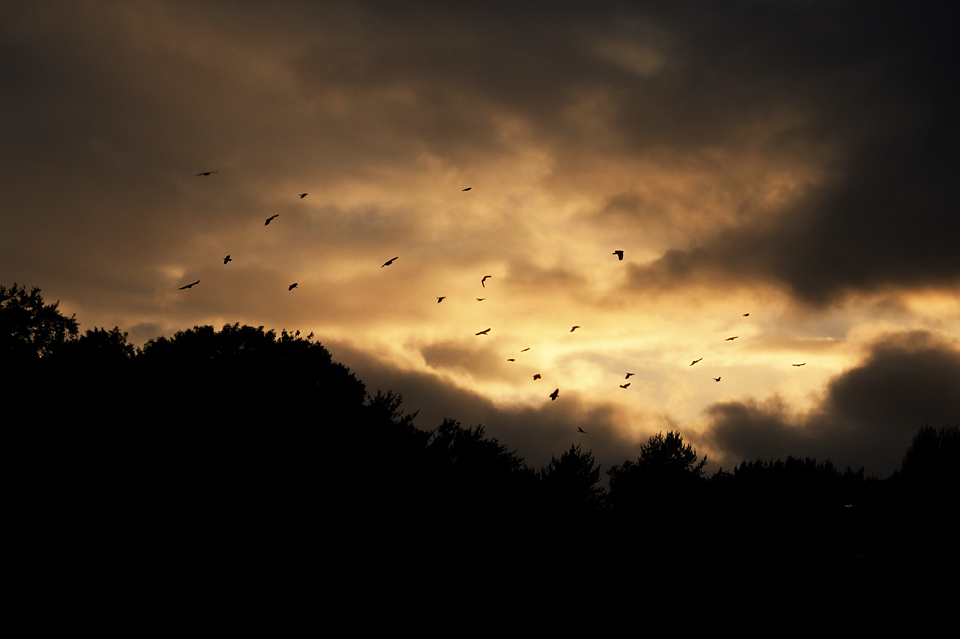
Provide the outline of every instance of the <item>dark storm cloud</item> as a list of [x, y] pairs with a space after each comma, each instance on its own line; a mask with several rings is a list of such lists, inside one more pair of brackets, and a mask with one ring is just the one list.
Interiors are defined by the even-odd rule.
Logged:
[[[692, 246], [676, 245], [648, 268], [631, 267], [634, 287], [669, 286], [718, 274], [778, 282], [809, 304], [825, 304], [848, 291], [869, 291], [885, 287], [950, 286], [960, 281], [960, 254], [953, 246], [960, 226], [953, 183], [958, 172], [955, 76], [957, 7], [943, 3], [783, 2], [491, 3], [470, 10], [452, 3], [292, 3], [279, 10], [245, 2], [224, 6], [174, 2], [140, 4], [114, 12], [96, 11], [97, 5], [18, 6], [4, 11], [0, 36], [4, 151], [0, 156], [8, 205], [17, 215], [45, 217], [51, 209], [73, 212], [54, 219], [79, 234], [86, 251], [111, 244], [125, 261], [160, 250], [153, 240], [169, 232], [160, 220], [179, 221], [185, 214], [172, 176], [219, 168], [244, 156], [261, 158], [247, 170], [294, 171], [308, 156], [319, 181], [414, 157], [424, 150], [466, 167], [482, 154], [506, 150], [496, 124], [503, 115], [522, 120], [556, 163], [553, 181], [581, 172], [581, 159], [609, 152], [683, 163], [707, 148], [723, 148], [728, 155], [750, 152], [775, 161], [784, 156], [820, 164], [830, 177], [760, 226], [734, 226]], [[618, 214], [662, 217], [663, 212], [618, 192], [607, 194]], [[125, 243], [115, 242], [119, 210], [136, 211], [142, 221], [125, 234]], [[11, 222], [13, 235], [37, 236], [38, 223]], [[30, 250], [23, 249], [4, 266], [30, 264]], [[603, 105], [598, 112], [576, 116], [583, 104]], [[732, 181], [734, 195], [751, 196], [749, 187]], [[41, 192], [49, 199], [42, 209], [33, 198]], [[596, 118], [607, 135], [596, 137]]]
[[886, 477], [895, 470], [913, 435], [924, 425], [939, 427], [956, 423], [960, 416], [960, 353], [955, 344], [942, 342], [927, 332], [911, 332], [888, 336], [874, 344], [868, 357], [861, 365], [836, 377], [829, 383], [822, 403], [807, 415], [794, 415], [782, 401], [775, 397], [761, 403], [751, 400], [713, 404], [707, 410], [712, 423], [704, 438], [722, 452], [727, 464], [744, 460], [784, 458], [789, 455], [829, 458], [839, 465], [864, 466], [868, 473]]
[[[957, 159], [956, 83], [951, 81], [958, 45], [950, 27], [956, 10], [931, 5], [907, 10], [889, 3], [791, 3], [712, 2], [708, 3], [648, 3], [641, 10], [627, 4], [609, 4], [598, 10], [540, 12], [521, 8], [496, 17], [486, 13], [466, 18], [442, 10], [399, 15], [405, 33], [420, 34], [419, 39], [380, 38], [340, 74], [318, 74], [325, 86], [403, 85], [417, 96], [408, 108], [433, 114], [440, 95], [449, 100], [468, 98], [470, 118], [439, 128], [418, 128], [424, 136], [447, 134], [467, 145], [479, 145], [491, 132], [478, 124], [486, 114], [506, 112], [526, 119], [560, 159], [594, 151], [594, 143], [563, 115], [582, 99], [605, 99], [617, 148], [632, 155], [693, 152], [712, 146], [821, 163], [828, 177], [784, 209], [772, 211], [765, 221], [723, 230], [693, 249], [677, 246], [648, 268], [633, 267], [633, 285], [646, 287], [659, 281], [665, 286], [719, 275], [777, 281], [805, 302], [821, 306], [851, 291], [871, 291], [888, 287], [954, 286], [960, 279], [960, 252], [953, 249], [960, 226], [953, 182], [960, 169]], [[664, 60], [644, 75], [632, 70], [626, 53], [648, 46]], [[610, 210], [643, 210], [636, 195], [611, 193]], [[742, 197], [754, 195], [742, 184]], [[331, 57], [318, 50], [316, 60]]]
[[437, 370], [449, 369], [469, 374], [476, 379], [494, 379], [501, 378], [508, 369], [509, 363], [497, 348], [487, 345], [478, 345], [462, 341], [445, 341], [430, 344], [421, 348], [420, 351], [427, 365]]
[[[605, 404], [587, 404], [574, 392], [565, 392], [563, 388], [557, 401], [550, 401], [547, 396], [555, 387], [542, 386], [544, 402], [536, 406], [520, 408], [500, 407], [480, 395], [454, 385], [434, 375], [402, 370], [342, 343], [332, 342], [327, 345], [335, 360], [347, 365], [365, 384], [369, 395], [379, 390], [399, 392], [403, 397], [402, 409], [408, 413], [418, 412], [414, 425], [423, 430], [433, 430], [446, 418], [452, 418], [467, 426], [483, 425], [487, 433], [524, 457], [528, 464], [537, 468], [548, 463], [553, 455], [559, 456], [573, 443], [582, 444], [584, 450], [591, 450], [604, 471], [635, 456], [634, 443], [624, 439], [617, 427], [623, 418], [616, 407]], [[586, 431], [586, 435], [578, 433], [578, 426]], [[541, 380], [530, 384], [544, 384]]]
[[951, 287], [960, 282], [960, 253], [954, 249], [960, 226], [954, 182], [960, 171], [957, 155], [960, 139], [955, 113], [958, 98], [955, 60], [960, 52], [951, 25], [956, 24], [957, 7], [934, 4], [909, 9], [882, 4], [847, 3], [716, 3], [686, 29], [685, 67], [669, 80], [678, 88], [671, 101], [663, 94], [654, 104], [677, 107], [665, 130], [689, 132], [691, 141], [708, 144], [711, 139], [736, 144], [739, 130], [774, 118], [783, 110], [802, 113], [801, 123], [757, 140], [759, 150], [774, 157], [786, 153], [815, 160], [820, 147], [827, 178], [766, 220], [725, 230], [693, 247], [675, 247], [647, 267], [633, 267], [631, 286], [637, 289], [658, 285], [669, 287], [691, 280], [734, 277], [775, 281], [806, 303], [823, 306], [850, 292], [916, 287]]

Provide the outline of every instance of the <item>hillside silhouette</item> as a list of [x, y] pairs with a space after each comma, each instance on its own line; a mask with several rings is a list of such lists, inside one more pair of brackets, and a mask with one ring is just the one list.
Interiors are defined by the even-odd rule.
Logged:
[[[932, 566], [956, 565], [956, 551], [949, 535], [957, 510], [960, 439], [957, 427], [920, 427], [897, 473], [883, 480], [814, 459], [752, 460], [705, 477], [705, 462], [677, 431], [651, 436], [637, 456], [607, 470], [609, 490], [601, 486], [602, 471], [590, 452], [573, 445], [538, 470], [479, 426], [467, 427], [452, 418], [424, 431], [402, 407], [402, 395], [390, 390], [372, 392], [311, 336], [234, 324], [221, 327], [197, 326], [134, 348], [120, 328], [80, 331], [78, 322], [42, 300], [39, 290], [0, 286], [0, 358], [9, 376], [4, 432], [15, 470], [14, 498], [30, 540], [69, 549], [84, 546], [137, 554], [156, 545], [154, 562], [184, 554], [224, 565], [238, 552], [262, 558], [266, 546], [278, 563], [314, 560], [322, 547], [351, 558], [358, 570], [420, 571], [454, 578], [466, 569], [484, 572], [518, 568], [571, 579], [604, 578], [616, 585], [629, 574], [643, 573], [654, 579], [677, 574], [677, 553], [695, 553], [718, 569], [742, 570], [800, 564], [863, 579], [906, 567], [921, 574]], [[671, 552], [651, 551], [666, 543]]]

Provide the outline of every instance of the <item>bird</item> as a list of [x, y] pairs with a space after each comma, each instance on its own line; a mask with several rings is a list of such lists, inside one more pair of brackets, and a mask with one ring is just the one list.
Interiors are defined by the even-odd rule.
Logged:
[[625, 379], [629, 379], [632, 376], [636, 374], [634, 373], [629, 372], [627, 373], [626, 374]]
[[224, 259], [223, 261], [224, 265], [225, 265], [232, 260], [230, 255], [227, 255]]
[[476, 298], [477, 301], [483, 301], [487, 298]]
[[520, 352], [525, 352], [530, 350], [530, 347], [528, 347], [526, 348], [521, 350]]
[[481, 283], [484, 288], [485, 286], [485, 280], [492, 277], [491, 275], [486, 275], [482, 278]]
[[480, 335], [487, 335], [491, 329], [489, 328], [476, 333], [475, 335], [479, 336]]
[[304, 198], [309, 193], [303, 193], [299, 195], [300, 200], [301, 199]]
[[182, 290], [191, 288], [200, 282], [200, 280], [197, 280], [196, 282], [189, 284], [179, 288], [178, 290]]
[[735, 336], [727, 338], [726, 337], [725, 341], [732, 341], [738, 338], [738, 336]]
[[438, 303], [439, 304], [444, 298], [445, 300], [445, 296], [439, 296], [441, 297], [437, 297]]
[[513, 358], [508, 358], [507, 361], [509, 362], [513, 362], [516, 360]]
[[535, 381], [539, 379], [541, 379], [541, 374], [536, 374], [533, 376], [533, 380]]
[[208, 172], [204, 172], [196, 174], [195, 176], [208, 176], [215, 173], [218, 173], [218, 171], [212, 171]]
[[632, 384], [628, 382], [628, 383], [621, 385], [619, 386], [624, 389], [628, 388], [628, 387]]
[[712, 378], [717, 382], [719, 382], [721, 379], [721, 377], [717, 377], [719, 378]]
[[702, 358], [695, 360], [691, 362], [690, 366], [692, 366], [702, 360], [704, 358], [700, 357]]
[[299, 285], [296, 282], [288, 286], [288, 291], [291, 291]]
[[587, 431], [585, 431], [581, 428], [583, 427], [578, 427], [578, 432], [580, 433], [587, 434]]
[[742, 315], [745, 317], [751, 315], [748, 313], [746, 313]]
[[279, 217], [279, 214], [276, 214], [266, 219], [265, 224], [265, 226], [270, 224], [271, 221], [277, 217]]
[[576, 325], [572, 327], [570, 331], [571, 333], [575, 331], [578, 328], [580, 328], [580, 326]]
[[396, 258], [393, 258], [384, 263], [381, 267], [382, 268], [386, 266], [390, 265], [399, 257], [394, 257]]
[[807, 363], [802, 363], [800, 364], [793, 364], [792, 366], [798, 367], [803, 366]]
[[611, 254], [617, 255], [619, 260], [623, 260], [624, 251], [622, 250], [616, 250]]
[[557, 399], [559, 393], [559, 389], [557, 388], [554, 392], [549, 395], [552, 401], [556, 399]]
[[472, 187], [468, 187], [462, 190], [464, 192], [468, 191], [472, 189]]

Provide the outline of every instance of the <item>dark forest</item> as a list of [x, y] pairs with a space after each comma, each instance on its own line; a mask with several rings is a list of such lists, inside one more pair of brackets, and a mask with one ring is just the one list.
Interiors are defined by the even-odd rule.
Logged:
[[713, 570], [825, 569], [840, 577], [869, 580], [904, 568], [919, 574], [954, 563], [960, 443], [957, 426], [920, 425], [898, 471], [885, 479], [810, 458], [746, 460], [708, 476], [695, 449], [677, 432], [659, 433], [639, 448], [639, 455], [607, 470], [597, 466], [591, 452], [573, 444], [541, 468], [532, 468], [506, 444], [452, 418], [427, 430], [414, 425], [416, 414], [404, 413], [400, 389], [371, 391], [310, 335], [240, 325], [198, 326], [133, 348], [120, 328], [85, 330], [32, 289], [0, 287], [0, 360], [7, 375], [4, 417], [6, 455], [15, 469], [12, 490], [25, 537], [48, 543], [66, 563], [72, 551], [92, 543], [135, 554], [149, 546], [153, 562], [198, 554], [218, 562], [266, 544], [279, 563], [322, 555], [348, 559], [357, 571], [416, 571], [451, 577], [470, 571], [520, 570], [600, 579], [614, 585], [637, 575], [677, 575], [690, 557]]

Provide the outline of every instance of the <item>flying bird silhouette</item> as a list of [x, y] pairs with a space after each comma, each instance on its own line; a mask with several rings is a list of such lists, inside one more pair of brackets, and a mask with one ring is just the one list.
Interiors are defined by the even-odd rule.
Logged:
[[179, 288], [178, 290], [182, 290], [191, 288], [200, 282], [200, 280], [197, 280], [196, 282], [189, 284]]
[[628, 382], [628, 383], [621, 385], [619, 386], [624, 389], [628, 388], [628, 387], [632, 384]]
[[481, 281], [482, 286], [485, 287], [485, 280], [492, 277], [491, 275], [487, 275], [483, 277]]
[[477, 301], [483, 301], [487, 298], [476, 298]]
[[803, 366], [807, 363], [802, 363], [800, 364], [792, 364], [792, 366], [798, 367]]
[[276, 218], [279, 217], [279, 214], [276, 214], [266, 219], [265, 224], [265, 226], [270, 224], [271, 221]]
[[559, 389], [557, 388], [554, 392], [549, 395], [552, 401], [556, 399], [557, 399], [559, 393]]
[[702, 361], [703, 358], [698, 359], [691, 362], [690, 366], [692, 366], [700, 361]]
[[528, 347], [526, 348], [521, 350], [520, 352], [525, 352], [530, 350], [530, 347]]
[[298, 283], [294, 283], [290, 285], [289, 284], [288, 291], [292, 291], [294, 288], [298, 287]]
[[196, 176], [208, 176], [215, 173], [218, 173], [218, 171], [212, 171], [208, 172], [204, 172], [196, 174]]
[[578, 328], [580, 328], [580, 326], [576, 325], [572, 327], [570, 331], [571, 333], [575, 331]]
[[624, 251], [622, 250], [616, 250], [611, 254], [617, 255], [619, 260], [622, 261], [623, 259]]
[[384, 263], [381, 268], [392, 264], [399, 256], [394, 258], [393, 258]]
[[732, 341], [738, 338], [738, 336], [732, 336], [734, 337], [726, 338], [725, 341]]
[[751, 315], [748, 313], [746, 313], [742, 315], [745, 317]]
[[580, 427], [578, 427], [578, 432], [580, 433], [587, 434], [587, 431], [585, 431]]
[[626, 374], [625, 379], [629, 379], [631, 376], [635, 375], [635, 373], [629, 372], [627, 373]]
[[300, 200], [301, 199], [304, 198], [309, 193], [303, 193], [299, 195]]
[[480, 335], [487, 335], [491, 329], [489, 328], [476, 333], [475, 335], [479, 336]]
[[513, 358], [508, 358], [507, 361], [509, 362], [513, 362], [516, 360]]
[[533, 376], [533, 380], [535, 381], [539, 379], [541, 379], [541, 374], [536, 374]]
[[224, 265], [225, 265], [232, 260], [230, 255], [227, 255], [224, 259], [223, 261]]
[[468, 191], [472, 189], [472, 187], [468, 187], [462, 190], [464, 192]]
[[437, 297], [438, 303], [438, 304], [443, 301], [442, 300], [446, 298], [446, 296], [439, 296], [441, 297]]
[[717, 382], [719, 382], [721, 379], [721, 377], [717, 377], [719, 378], [712, 378]]

